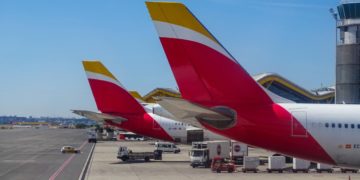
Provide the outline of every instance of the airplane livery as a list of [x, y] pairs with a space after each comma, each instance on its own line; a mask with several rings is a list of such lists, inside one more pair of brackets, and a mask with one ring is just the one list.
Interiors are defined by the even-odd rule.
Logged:
[[[187, 143], [188, 139], [188, 131], [201, 129], [193, 127], [187, 124], [170, 119], [171, 115], [157, 104], [145, 103], [141, 103], [136, 100], [101, 62], [97, 61], [84, 61], [83, 65], [98, 109], [101, 113], [82, 110], [73, 110], [74, 113], [96, 121], [104, 121], [110, 125], [114, 126], [142, 135], [166, 141], [173, 141]], [[205, 140], [222, 139], [226, 138], [205, 130], [202, 135]]]
[[184, 100], [169, 98], [163, 98], [159, 103], [172, 114], [186, 123], [199, 124], [216, 133], [247, 144], [287, 155], [312, 161], [335, 165], [360, 168], [360, 105], [340, 105], [281, 103], [275, 102], [224, 47], [200, 22], [183, 4], [166, 2], [145, 2], [152, 20], [157, 30], [159, 37], [182, 96]]

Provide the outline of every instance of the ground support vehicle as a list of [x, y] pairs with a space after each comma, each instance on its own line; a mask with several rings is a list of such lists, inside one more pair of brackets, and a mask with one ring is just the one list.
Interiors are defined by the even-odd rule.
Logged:
[[180, 152], [180, 148], [177, 147], [174, 143], [166, 142], [156, 142], [155, 145], [155, 149], [158, 150], [159, 150], [163, 152], [167, 152], [178, 153]]
[[353, 173], [358, 173], [358, 171], [360, 170], [356, 169], [342, 168], [340, 169], [342, 173], [352, 172]]
[[61, 152], [64, 153], [80, 153], [80, 150], [77, 149], [71, 146], [64, 146], [61, 148]]
[[162, 160], [162, 151], [155, 150], [154, 152], [133, 152], [133, 151], [128, 149], [128, 148], [124, 146], [120, 146], [118, 151], [117, 158], [117, 159], [121, 159], [122, 161], [135, 160], [143, 160], [146, 162], [150, 161], [151, 159], [158, 160]]
[[192, 144], [192, 148], [189, 152], [191, 165], [193, 168], [201, 166], [208, 168], [211, 166], [212, 159], [215, 157], [219, 157], [225, 159], [230, 159], [230, 142], [228, 141], [205, 141], [203, 142], [193, 142]]
[[230, 160], [231, 161], [226, 161], [226, 160], [220, 157], [214, 157], [212, 161], [211, 167], [211, 171], [214, 172], [220, 173], [224, 171], [228, 171], [226, 172], [230, 173], [234, 172], [236, 168], [235, 169], [235, 165], [234, 162]]

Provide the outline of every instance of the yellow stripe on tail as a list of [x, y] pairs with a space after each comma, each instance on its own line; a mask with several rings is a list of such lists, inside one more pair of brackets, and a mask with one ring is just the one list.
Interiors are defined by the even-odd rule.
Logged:
[[99, 61], [83, 61], [83, 64], [85, 71], [89, 72], [94, 73], [100, 74], [106, 76], [115, 80], [117, 80], [113, 74]]
[[187, 8], [187, 7], [180, 3], [170, 2], [146, 2], [147, 7], [150, 13], [150, 15], [153, 21], [157, 21], [164, 22], [181, 26], [192, 30], [202, 34], [203, 35], [211, 39], [215, 42], [218, 43], [218, 42], [209, 32], [196, 18]]

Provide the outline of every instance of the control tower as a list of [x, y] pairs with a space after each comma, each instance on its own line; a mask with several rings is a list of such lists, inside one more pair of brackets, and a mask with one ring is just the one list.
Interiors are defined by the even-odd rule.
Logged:
[[337, 27], [337, 44], [336, 53], [337, 51], [336, 60], [336, 103], [356, 104], [360, 104], [360, 0], [342, 0], [337, 8], [338, 12]]

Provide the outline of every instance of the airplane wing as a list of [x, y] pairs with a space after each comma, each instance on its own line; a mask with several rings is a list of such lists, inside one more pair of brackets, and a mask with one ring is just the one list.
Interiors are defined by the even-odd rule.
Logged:
[[84, 110], [72, 110], [72, 112], [78, 115], [82, 116], [91, 120], [98, 121], [102, 122], [106, 120], [109, 120], [115, 123], [120, 124], [122, 122], [127, 121], [127, 119], [119, 116], [116, 116], [104, 113], [100, 113]]
[[157, 99], [159, 104], [165, 109], [171, 113], [177, 120], [191, 125], [199, 128], [203, 128], [203, 125], [199, 122], [203, 122], [212, 126], [216, 128], [223, 129], [229, 127], [234, 119], [226, 115], [215, 110], [204, 107], [179, 98], [163, 97], [158, 97]]

